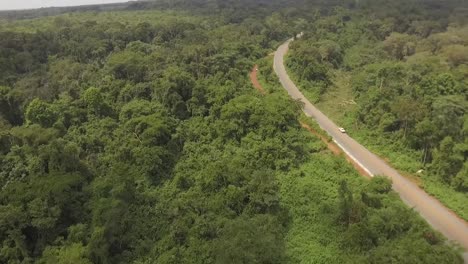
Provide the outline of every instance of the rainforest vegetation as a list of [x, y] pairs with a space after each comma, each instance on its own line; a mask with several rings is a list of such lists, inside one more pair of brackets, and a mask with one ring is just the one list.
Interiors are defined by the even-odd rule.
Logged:
[[310, 24], [303, 38], [292, 44], [288, 63], [289, 69], [309, 98], [317, 102], [318, 106], [367, 146], [383, 156], [400, 169], [414, 175], [423, 187], [464, 218], [468, 219], [468, 32], [468, 5], [457, 1], [440, 4], [439, 8], [434, 8], [435, 2], [425, 2], [422, 6], [410, 1], [405, 3], [386, 4], [387, 8], [371, 6], [356, 9], [336, 9], [332, 15], [321, 18]]
[[[442, 18], [450, 10], [457, 24], [451, 20], [438, 24], [438, 16], [422, 22], [436, 28], [425, 37], [435, 36], [436, 49], [414, 59], [426, 61], [413, 72], [406, 53], [420, 54], [417, 44], [425, 40], [404, 28], [391, 28], [399, 23], [385, 15], [391, 10], [410, 24], [424, 16], [427, 4], [411, 2], [421, 16], [402, 13], [396, 8], [409, 1], [395, 1], [389, 6], [375, 6], [363, 0], [358, 6], [353, 1], [198, 1], [163, 1], [115, 8], [86, 8], [49, 14], [47, 10], [2, 14], [0, 24], [0, 263], [136, 263], [462, 263], [459, 250], [431, 228], [391, 190], [391, 183], [385, 178], [363, 179], [341, 156], [334, 156], [321, 141], [299, 125], [300, 109], [278, 86], [268, 56], [281, 42], [300, 31], [321, 33], [320, 38], [308, 37], [295, 46], [293, 56], [302, 50], [308, 71], [302, 78], [325, 92], [333, 84], [333, 72], [357, 70], [355, 93], [364, 101], [371, 97], [376, 103], [356, 113], [359, 122], [368, 127], [378, 124], [388, 136], [397, 135], [410, 147], [426, 149], [426, 161], [454, 191], [463, 192], [466, 161], [459, 161], [463, 135], [466, 131], [466, 116], [461, 118], [466, 60], [449, 52], [466, 54], [462, 23], [449, 3], [439, 11]], [[410, 116], [401, 121], [398, 115], [385, 117], [387, 126], [379, 125], [391, 100], [412, 100], [413, 93], [420, 95], [422, 120]], [[433, 111], [452, 115], [446, 128], [417, 142], [415, 125], [425, 121], [430, 130], [439, 122], [446, 122]], [[413, 38], [414, 52], [404, 48], [403, 55], [391, 48], [377, 49], [377, 44], [389, 38]], [[259, 74], [269, 93], [262, 97], [250, 84], [248, 73], [257, 62], [260, 66]], [[355, 48], [370, 56], [388, 58], [384, 64], [371, 64], [372, 58], [347, 55], [346, 50]], [[321, 41], [320, 47], [336, 47], [329, 57], [317, 57], [312, 47]], [[459, 164], [455, 167], [437, 163], [446, 152]], [[361, 29], [365, 23], [382, 35], [366, 38]], [[428, 96], [423, 88], [413, 85], [419, 79], [434, 89]], [[454, 58], [435, 71], [431, 62]], [[436, 34], [454, 34], [450, 44]], [[379, 96], [380, 85], [388, 95]], [[441, 88], [441, 81], [454, 85]], [[302, 62], [291, 59], [291, 67]]]

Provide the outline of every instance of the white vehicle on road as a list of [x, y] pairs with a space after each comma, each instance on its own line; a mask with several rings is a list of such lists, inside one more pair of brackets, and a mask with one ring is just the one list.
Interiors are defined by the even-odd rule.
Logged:
[[[384, 175], [391, 179], [393, 188], [400, 196], [403, 201], [413, 210], [417, 212], [435, 229], [439, 231], [443, 234], [450, 240], [458, 243], [468, 251], [468, 230], [466, 221], [458, 217], [435, 198], [427, 193], [412, 181], [403, 176], [396, 170], [391, 167], [384, 161], [361, 145], [350, 137], [346, 135], [343, 128], [339, 128], [326, 116], [310, 103], [300, 91], [288, 75], [284, 63], [284, 57], [288, 49], [289, 43], [294, 40], [290, 39], [276, 49], [273, 67], [282, 85], [291, 97], [295, 100], [302, 100], [304, 106], [303, 111], [309, 116], [314, 118], [317, 122], [328, 134], [332, 136], [340, 148], [364, 170], [371, 176], [378, 175]], [[466, 264], [468, 264], [468, 252], [464, 252], [463, 256]], [[336, 133], [337, 128], [343, 133]]]
[[346, 130], [344, 128], [340, 127], [337, 129], [342, 133], [346, 133]]

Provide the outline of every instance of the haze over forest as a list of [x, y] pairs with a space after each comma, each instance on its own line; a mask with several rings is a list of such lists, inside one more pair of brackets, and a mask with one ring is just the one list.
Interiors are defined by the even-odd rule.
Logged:
[[13, 1], [9, 0], [0, 0], [0, 10], [10, 10], [27, 9], [31, 9], [47, 7], [53, 7], [72, 6], [87, 5], [100, 4], [104, 4], [122, 2], [126, 2], [129, 0], [17, 0]]

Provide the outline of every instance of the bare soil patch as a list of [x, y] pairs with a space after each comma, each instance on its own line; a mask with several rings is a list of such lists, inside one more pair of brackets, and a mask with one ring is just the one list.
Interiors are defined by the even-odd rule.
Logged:
[[258, 69], [258, 65], [254, 65], [254, 66], [250, 74], [250, 79], [254, 87], [255, 88], [263, 95], [267, 94], [266, 93], [266, 92], [261, 85], [258, 80], [257, 75]]

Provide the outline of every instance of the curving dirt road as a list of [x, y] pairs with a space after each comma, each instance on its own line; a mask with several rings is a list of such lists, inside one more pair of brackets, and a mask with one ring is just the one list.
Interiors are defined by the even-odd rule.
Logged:
[[253, 86], [263, 95], [267, 94], [266, 93], [266, 92], [261, 85], [258, 80], [257, 75], [258, 69], [258, 65], [254, 65], [254, 66], [251, 71], [250, 75], [250, 79]]
[[[308, 101], [291, 80], [287, 74], [283, 61], [284, 57], [288, 50], [289, 44], [294, 39], [290, 39], [280, 46], [275, 53], [274, 62], [274, 70], [279, 78], [282, 85], [287, 91], [292, 98], [301, 100], [304, 104], [303, 110], [306, 115], [315, 119], [322, 129], [326, 131], [333, 139], [338, 146], [352, 159], [364, 169], [370, 176], [379, 175], [384, 175], [390, 177], [393, 183], [393, 188], [400, 196], [405, 203], [416, 210], [432, 227], [440, 232], [450, 240], [455, 242], [464, 248], [468, 250], [468, 223], [464, 220], [458, 217], [450, 210], [433, 197], [429, 195], [412, 182], [398, 173], [397, 171], [346, 134], [339, 131], [337, 126], [326, 116]], [[468, 263], [468, 253], [464, 254], [465, 263]]]

